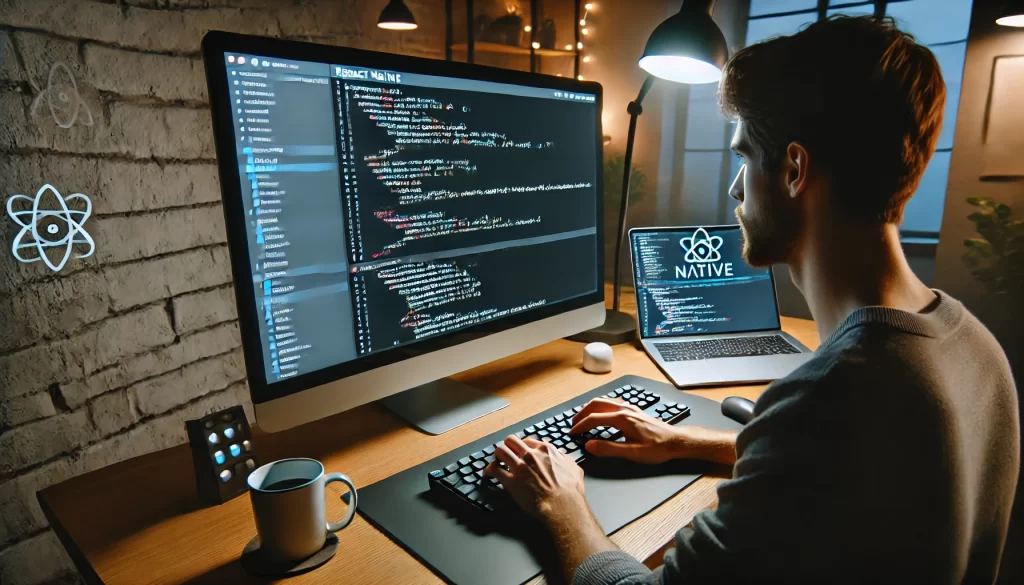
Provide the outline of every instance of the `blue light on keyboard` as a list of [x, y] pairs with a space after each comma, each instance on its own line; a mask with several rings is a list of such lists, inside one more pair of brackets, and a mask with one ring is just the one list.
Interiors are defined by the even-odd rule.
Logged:
[[232, 444], [229, 448], [230, 453], [232, 456], [237, 458], [241, 453], [241, 450], [238, 444]]
[[220, 465], [225, 463], [226, 459], [225, 455], [223, 451], [218, 450], [214, 454], [214, 458], [217, 464]]

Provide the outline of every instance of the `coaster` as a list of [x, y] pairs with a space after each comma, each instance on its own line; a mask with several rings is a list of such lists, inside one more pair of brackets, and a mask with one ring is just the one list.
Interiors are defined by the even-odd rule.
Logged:
[[241, 564], [244, 570], [251, 575], [275, 577], [292, 577], [310, 571], [324, 564], [332, 558], [337, 551], [339, 540], [336, 534], [328, 534], [325, 544], [319, 551], [303, 560], [295, 561], [271, 561], [263, 558], [260, 554], [260, 541], [259, 536], [254, 537], [246, 546], [241, 557]]

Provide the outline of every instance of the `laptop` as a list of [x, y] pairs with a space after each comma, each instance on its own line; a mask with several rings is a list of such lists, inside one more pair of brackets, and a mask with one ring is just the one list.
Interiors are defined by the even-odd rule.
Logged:
[[728, 226], [662, 228], [636, 228], [629, 231], [640, 338], [645, 351], [677, 387], [686, 387], [765, 382], [784, 377], [811, 358], [813, 352], [781, 329], [774, 279], [771, 268], [757, 268], [747, 265], [742, 258], [742, 232], [738, 225]]

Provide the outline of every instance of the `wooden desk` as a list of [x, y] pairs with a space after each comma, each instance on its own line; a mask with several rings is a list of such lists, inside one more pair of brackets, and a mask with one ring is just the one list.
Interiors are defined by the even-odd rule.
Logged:
[[[244, 546], [256, 533], [248, 496], [244, 495], [218, 507], [202, 508], [198, 506], [189, 448], [183, 445], [104, 468], [44, 489], [39, 494], [40, 503], [55, 531], [88, 581], [107, 584], [264, 583], [268, 581], [247, 576], [237, 562]], [[626, 344], [615, 347], [615, 370], [610, 374], [594, 375], [581, 371], [582, 344], [559, 340], [455, 376], [460, 380], [509, 399], [511, 406], [437, 437], [428, 436], [414, 430], [382, 408], [370, 404], [278, 434], [254, 432], [254, 441], [263, 461], [300, 456], [321, 459], [328, 471], [345, 471], [359, 487], [377, 481], [516, 422], [627, 373], [668, 381], [638, 346]], [[340, 551], [326, 566], [291, 580], [287, 584], [441, 583], [439, 578], [359, 516], [340, 534]], [[695, 513], [716, 503], [716, 484], [730, 473], [724, 468], [716, 475], [705, 476], [646, 516], [622, 529], [611, 538], [625, 551], [643, 560], [665, 547], [677, 529], [688, 523]], [[783, 318], [783, 328], [809, 347], [817, 347], [817, 335], [812, 321]], [[764, 386], [746, 386], [697, 390], [692, 393], [719, 401], [734, 394], [756, 400]], [[328, 501], [328, 517], [341, 517], [344, 504], [335, 496]], [[632, 295], [624, 295], [626, 311], [636, 311]], [[650, 563], [660, 565], [660, 555]]]

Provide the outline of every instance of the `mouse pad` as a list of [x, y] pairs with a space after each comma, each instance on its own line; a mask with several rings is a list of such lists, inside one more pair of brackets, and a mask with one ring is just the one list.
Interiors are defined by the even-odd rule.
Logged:
[[[549, 537], [537, 523], [513, 507], [511, 513], [498, 512], [493, 517], [482, 512], [466, 512], [464, 508], [436, 498], [429, 490], [428, 473], [505, 438], [533, 421], [547, 418], [627, 384], [638, 384], [660, 395], [662, 400], [671, 400], [691, 407], [690, 415], [678, 423], [725, 429], [738, 429], [742, 426], [721, 415], [720, 403], [681, 392], [672, 385], [636, 376], [624, 376], [521, 422], [371, 485], [359, 488], [359, 513], [446, 581], [458, 585], [518, 585], [556, 566]], [[707, 466], [702, 462], [678, 461], [655, 466], [636, 464], [619, 460], [603, 460], [590, 456], [583, 463], [587, 499], [607, 535], [649, 512], [697, 479]]]

